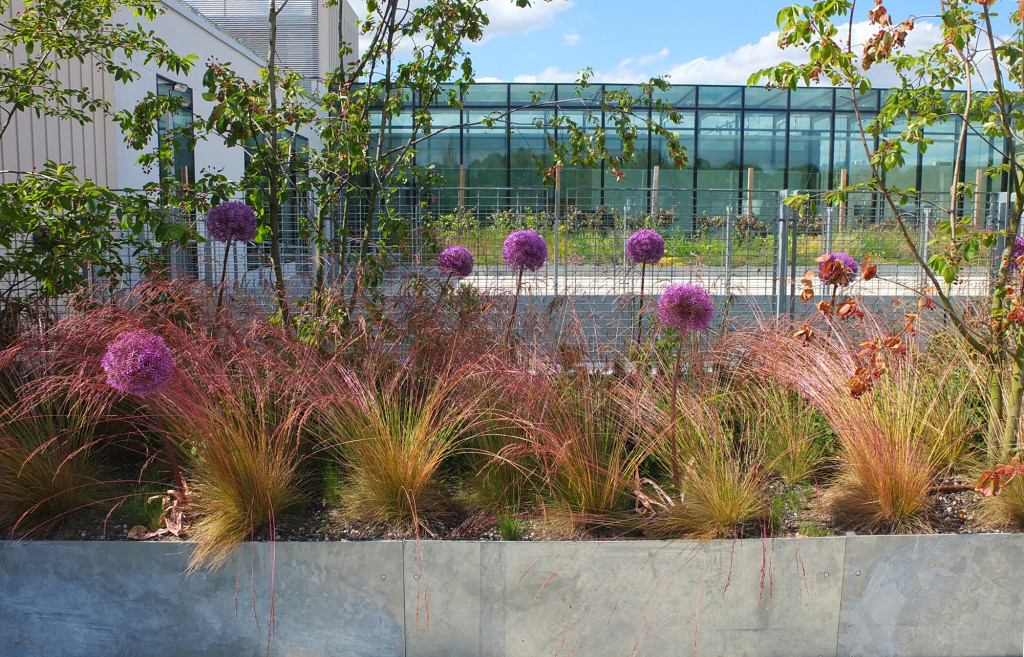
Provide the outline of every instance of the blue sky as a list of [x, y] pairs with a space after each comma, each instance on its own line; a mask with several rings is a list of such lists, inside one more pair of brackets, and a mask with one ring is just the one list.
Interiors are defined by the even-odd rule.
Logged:
[[[743, 84], [752, 71], [799, 55], [781, 52], [776, 45], [776, 15], [779, 9], [794, 0], [720, 0], [714, 2], [647, 0], [535, 0], [531, 9], [517, 9], [511, 0], [489, 0], [484, 4], [492, 21], [483, 41], [470, 46], [479, 81], [563, 82], [575, 80], [579, 69], [588, 66], [594, 69], [597, 82], [631, 82], [657, 75], [669, 76], [672, 83], [702, 83]], [[888, 0], [885, 5], [896, 20], [935, 13], [938, 0]], [[921, 48], [937, 41], [939, 32], [937, 19], [920, 18], [908, 42]], [[866, 13], [875, 3], [871, 0], [859, 0], [856, 10], [855, 41], [870, 34]], [[1013, 0], [999, 0], [994, 10], [1006, 13], [1017, 9]], [[885, 72], [879, 72], [875, 84], [887, 82]]]

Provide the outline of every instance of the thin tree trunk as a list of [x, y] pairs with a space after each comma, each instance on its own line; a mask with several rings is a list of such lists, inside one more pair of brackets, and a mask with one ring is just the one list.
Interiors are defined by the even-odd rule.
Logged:
[[[268, 222], [270, 230], [271, 258], [274, 275], [274, 285], [282, 320], [286, 330], [290, 330], [291, 322], [282, 264], [281, 205], [280, 195], [281, 187], [280, 174], [282, 165], [277, 135], [262, 135], [268, 142], [271, 156], [268, 169], [269, 192], [268, 205]], [[269, 20], [268, 83], [269, 111], [272, 117], [277, 112], [276, 65], [277, 18], [284, 5], [278, 10], [277, 0], [271, 0], [271, 7]]]
[[1022, 396], [1024, 398], [1024, 335], [1018, 332], [1017, 343], [1012, 365], [1011, 386], [1009, 398], [1006, 408], [1003, 426], [1003, 433], [1000, 448], [1000, 460], [1007, 460], [1012, 453], [1020, 451], [1022, 447], [1019, 438], [1019, 426], [1021, 419]]
[[322, 298], [326, 280], [326, 264], [327, 260], [326, 256], [325, 239], [327, 218], [330, 208], [329, 204], [321, 204], [318, 211], [317, 228], [317, 238], [314, 245], [316, 256], [316, 269], [314, 287], [314, 295], [318, 309], [322, 303]]

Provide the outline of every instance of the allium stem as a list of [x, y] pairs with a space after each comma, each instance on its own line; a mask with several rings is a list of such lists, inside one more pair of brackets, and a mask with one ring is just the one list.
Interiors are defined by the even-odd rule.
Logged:
[[516, 291], [508, 328], [508, 334], [510, 338], [513, 330], [521, 287], [523, 273], [523, 269], [520, 267], [518, 274]]
[[680, 489], [681, 485], [678, 457], [678, 445], [676, 421], [677, 415], [677, 407], [678, 385], [682, 346], [683, 337], [680, 333], [679, 343], [677, 349], [673, 373], [670, 412], [670, 457], [673, 481], [676, 487], [677, 493]]
[[636, 342], [637, 348], [639, 349], [641, 345], [642, 323], [644, 304], [644, 288], [645, 278], [646, 262], [643, 262], [641, 270], [641, 284], [639, 300], [639, 306], [637, 323]]
[[226, 274], [232, 241], [230, 238], [226, 243], [225, 252], [222, 268], [222, 274], [220, 282], [216, 308], [218, 312], [221, 309], [226, 278]]

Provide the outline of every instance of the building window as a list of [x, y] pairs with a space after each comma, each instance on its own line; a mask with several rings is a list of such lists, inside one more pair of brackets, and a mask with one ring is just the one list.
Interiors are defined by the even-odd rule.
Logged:
[[163, 148], [168, 139], [173, 139], [173, 160], [171, 166], [174, 170], [168, 170], [168, 163], [161, 163], [160, 178], [173, 177], [177, 182], [193, 184], [195, 180], [195, 162], [194, 151], [186, 145], [185, 140], [191, 130], [193, 121], [193, 91], [185, 84], [157, 77], [157, 95], [179, 98], [182, 102], [175, 110], [166, 114], [158, 127], [159, 146]]
[[[158, 145], [161, 150], [170, 142], [172, 146], [172, 157], [170, 162], [161, 161], [159, 172], [161, 182], [172, 177], [178, 184], [195, 184], [195, 161], [194, 152], [185, 141], [190, 137], [193, 123], [193, 94], [190, 86], [158, 76], [157, 81], [157, 96], [178, 98], [180, 102], [172, 111], [168, 112], [158, 124]], [[197, 278], [199, 274], [199, 251], [197, 242], [191, 242], [186, 246], [172, 246], [168, 253], [168, 267], [173, 275], [191, 278]], [[177, 216], [178, 222], [194, 225], [195, 216]]]

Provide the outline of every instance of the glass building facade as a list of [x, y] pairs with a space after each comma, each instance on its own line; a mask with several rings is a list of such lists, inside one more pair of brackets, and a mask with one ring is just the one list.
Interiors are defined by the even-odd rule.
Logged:
[[[563, 170], [562, 189], [577, 206], [622, 205], [640, 189], [654, 187], [657, 166], [660, 206], [691, 204], [694, 214], [710, 203], [702, 195], [721, 197], [723, 190], [746, 191], [751, 168], [753, 190], [825, 190], [839, 187], [844, 169], [851, 184], [870, 176], [850, 90], [812, 87], [793, 91], [736, 86], [676, 85], [654, 96], [672, 105], [681, 114], [681, 123], [666, 125], [680, 137], [690, 163], [682, 170], [673, 167], [664, 140], [641, 127], [635, 159], [626, 167], [621, 182], [604, 167], [573, 167]], [[574, 84], [483, 83], [472, 86], [462, 99], [463, 107], [438, 106], [432, 109], [434, 130], [457, 125], [422, 142], [416, 155], [417, 165], [431, 165], [446, 179], [441, 192], [449, 200], [455, 198], [443, 188], [458, 188], [462, 174], [467, 188], [534, 188], [542, 186], [534, 155], [549, 163], [547, 139], [564, 139], [566, 131], [544, 126], [554, 114], [581, 119], [588, 110], [587, 100], [578, 98]], [[951, 120], [925, 133], [933, 142], [925, 153], [911, 151], [904, 167], [888, 173], [887, 183], [928, 193], [948, 193], [951, 178], [958, 159], [960, 180], [974, 183], [976, 171], [1000, 162], [1000, 156], [981, 138], [970, 132], [963, 149], [957, 152], [960, 122]], [[877, 112], [887, 91], [876, 89], [856, 99], [865, 124]], [[394, 124], [389, 139], [397, 145], [405, 141], [410, 124]], [[492, 127], [473, 125], [496, 112], [508, 114]], [[984, 192], [1001, 191], [1001, 180], [984, 179]], [[594, 85], [588, 92], [615, 91], [624, 85]], [[649, 107], [639, 106], [636, 113], [658, 119]], [[609, 128], [608, 147], [614, 151], [619, 144]], [[538, 93], [544, 97], [540, 106], [533, 100]]]

